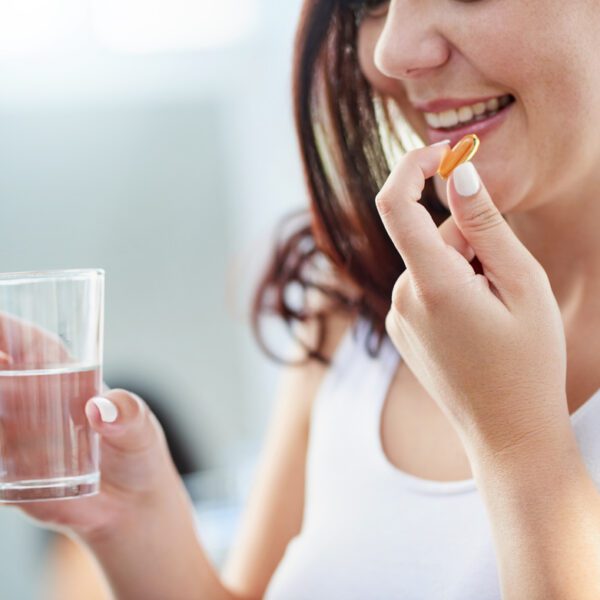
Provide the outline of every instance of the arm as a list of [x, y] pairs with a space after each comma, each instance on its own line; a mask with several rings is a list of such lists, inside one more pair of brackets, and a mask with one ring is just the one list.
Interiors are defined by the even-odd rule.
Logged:
[[[567, 347], [564, 322], [547, 273], [512, 230], [495, 205], [471, 161], [458, 166], [447, 180], [446, 193], [452, 216], [438, 227], [416, 202], [426, 179], [435, 173], [441, 157], [439, 145], [411, 151], [401, 158], [375, 200], [384, 225], [407, 267], [396, 282], [392, 294], [392, 307], [386, 318], [386, 328], [399, 353], [451, 422], [461, 437], [490, 518], [505, 600], [581, 600], [600, 597], [600, 499], [580, 457], [568, 415], [566, 399], [558, 393], [566, 387]], [[475, 255], [479, 262], [478, 273], [470, 263]]]
[[75, 543], [66, 535], [56, 534], [50, 542], [48, 549], [47, 563], [45, 564], [43, 586], [45, 600], [81, 600], [81, 590], [85, 590], [85, 600], [110, 600], [111, 596], [102, 579], [102, 573], [87, 552], [83, 552], [79, 545]]
[[[311, 360], [307, 365], [287, 368], [283, 371], [275, 407], [261, 461], [240, 534], [221, 579], [204, 552], [195, 532], [193, 510], [185, 489], [174, 469], [172, 479], [157, 492], [138, 505], [119, 526], [81, 540], [99, 564], [116, 598], [120, 600], [192, 600], [196, 599], [225, 600], [246, 600], [262, 597], [290, 539], [300, 531], [303, 511], [304, 469], [311, 405], [326, 370], [325, 366]], [[330, 357], [351, 320], [345, 315], [328, 316], [323, 354]], [[303, 327], [298, 333], [310, 343], [317, 332], [311, 327]]]
[[570, 422], [555, 426], [556, 431], [540, 432], [508, 448], [492, 452], [485, 448], [473, 453], [473, 472], [491, 521], [500, 574], [502, 597], [506, 600], [590, 600], [600, 598], [600, 495], [588, 473], [578, 448]]
[[[304, 479], [310, 415], [313, 401], [326, 370], [326, 366], [311, 360], [307, 365], [287, 368], [283, 371], [274, 414], [272, 418], [262, 453], [262, 457], [237, 540], [233, 546], [223, 571], [223, 579], [231, 590], [246, 598], [261, 598], [290, 540], [301, 531], [304, 502]], [[351, 321], [343, 315], [330, 315], [328, 319], [323, 351], [330, 358]], [[297, 332], [311, 344], [316, 332], [308, 327]]]
[[161, 491], [138, 505], [118, 527], [81, 540], [99, 564], [115, 597], [121, 600], [196, 600], [238, 600], [235, 595], [226, 590], [220, 581], [218, 575], [203, 549], [196, 533], [192, 504], [181, 480], [174, 471], [172, 481], [166, 482]]
[[[138, 598], [140, 594], [149, 600], [153, 598], [172, 598], [180, 589], [186, 598], [208, 597], [218, 600], [238, 600], [236, 596], [227, 592], [221, 583], [195, 532], [196, 528], [192, 505], [181, 480], [178, 476], [173, 483], [174, 490], [166, 490], [165, 498], [157, 501], [157, 510], [145, 517], [141, 511], [128, 523], [132, 530], [119, 531], [116, 547], [112, 536], [104, 536], [84, 544], [101, 568], [97, 575], [105, 574], [109, 586], [119, 599]], [[136, 557], [135, 568], [141, 573], [137, 577], [126, 562], [130, 556]], [[148, 576], [155, 572], [159, 578], [159, 582]], [[148, 591], [140, 592], [141, 581]], [[103, 381], [103, 393], [110, 389]], [[72, 588], [74, 595], [80, 592]], [[98, 595], [102, 593], [97, 584]], [[77, 551], [72, 555], [77, 556]]]

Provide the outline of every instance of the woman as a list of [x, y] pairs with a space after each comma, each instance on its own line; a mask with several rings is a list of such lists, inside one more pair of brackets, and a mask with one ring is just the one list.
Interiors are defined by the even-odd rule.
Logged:
[[[89, 421], [102, 437], [102, 492], [94, 498], [29, 505], [23, 510], [49, 526], [66, 528], [93, 552], [118, 598], [144, 599], [349, 598], [600, 598], [600, 446], [591, 432], [600, 421], [600, 310], [600, 240], [597, 236], [600, 144], [595, 108], [600, 105], [600, 74], [594, 49], [600, 17], [592, 0], [567, 5], [559, 0], [394, 0], [390, 2], [306, 0], [298, 32], [295, 77], [296, 117], [311, 198], [311, 222], [283, 240], [257, 294], [255, 317], [273, 312], [293, 324], [308, 360], [284, 370], [281, 393], [241, 535], [222, 577], [214, 571], [194, 533], [192, 511], [155, 419], [140, 399], [124, 390], [113, 390], [86, 406]], [[448, 143], [395, 155], [386, 132], [397, 127], [399, 113], [427, 145], [474, 130], [482, 144], [472, 163], [458, 167], [447, 182], [434, 175]], [[287, 305], [284, 290], [299, 281], [308, 292], [301, 310]]]

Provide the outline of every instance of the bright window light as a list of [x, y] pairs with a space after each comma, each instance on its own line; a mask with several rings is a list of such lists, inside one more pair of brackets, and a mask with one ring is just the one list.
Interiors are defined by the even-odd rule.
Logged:
[[192, 50], [226, 46], [242, 40], [255, 29], [258, 17], [258, 0], [92, 0], [93, 9], [92, 13], [93, 27], [99, 43], [103, 46], [118, 52], [139, 53], [152, 53], [170, 51]]
[[63, 49], [69, 49], [80, 42], [85, 29], [83, 25], [86, 17], [85, 3], [80, 0], [0, 0], [0, 58], [28, 56]]

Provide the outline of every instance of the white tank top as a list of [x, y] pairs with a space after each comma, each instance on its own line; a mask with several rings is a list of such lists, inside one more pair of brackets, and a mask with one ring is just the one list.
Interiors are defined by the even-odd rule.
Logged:
[[[264, 596], [265, 600], [362, 600], [391, 599], [414, 600], [500, 600], [501, 596], [491, 529], [484, 505], [473, 479], [443, 482], [423, 479], [402, 471], [391, 464], [383, 452], [380, 435], [380, 420], [385, 397], [401, 357], [387, 336], [378, 358], [371, 358], [363, 346], [369, 324], [360, 318], [355, 327], [348, 330], [337, 348], [314, 402], [307, 459], [304, 516], [302, 532], [291, 540]], [[600, 490], [600, 389], [570, 417], [588, 470]]]

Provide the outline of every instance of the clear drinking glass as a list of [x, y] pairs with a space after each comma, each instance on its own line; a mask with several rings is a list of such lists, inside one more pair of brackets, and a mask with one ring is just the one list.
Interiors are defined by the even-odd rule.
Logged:
[[18, 502], [86, 496], [99, 492], [99, 436], [89, 427], [84, 411], [86, 400], [102, 392], [104, 273], [103, 269], [69, 269], [65, 270], [12, 273], [0, 273], [0, 502]]

